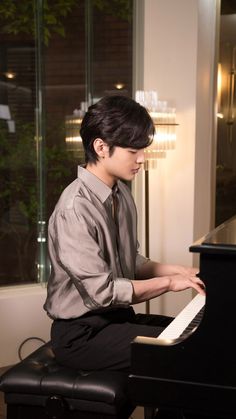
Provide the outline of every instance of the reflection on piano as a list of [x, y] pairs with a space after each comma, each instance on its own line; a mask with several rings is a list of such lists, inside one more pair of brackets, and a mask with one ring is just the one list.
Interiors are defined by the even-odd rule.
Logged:
[[[151, 406], [166, 409], [175, 409], [183, 414], [183, 418], [201, 418], [210, 417], [215, 419], [236, 418], [236, 349], [234, 345], [234, 335], [236, 328], [235, 304], [236, 298], [236, 216], [224, 223], [190, 247], [190, 251], [200, 253], [200, 276], [206, 287], [206, 299], [198, 294], [172, 323], [156, 338], [138, 336], [131, 345], [131, 373], [129, 377], [129, 387], [130, 395], [135, 404], [145, 406]], [[188, 319], [186, 332], [185, 318], [187, 313]], [[194, 319], [201, 314], [201, 320]], [[179, 329], [176, 331], [175, 323]]]

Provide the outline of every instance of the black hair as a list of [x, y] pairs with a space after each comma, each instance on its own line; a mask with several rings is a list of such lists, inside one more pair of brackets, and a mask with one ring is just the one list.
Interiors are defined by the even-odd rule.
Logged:
[[145, 148], [151, 144], [154, 136], [154, 127], [152, 119], [146, 109], [134, 100], [125, 96], [118, 95], [114, 96], [106, 96], [101, 99], [95, 104], [90, 106], [83, 119], [81, 125], [80, 133], [83, 143], [85, 154], [85, 161], [95, 163], [99, 159], [93, 147], [93, 143], [96, 138], [101, 138], [109, 147], [110, 154], [112, 154], [115, 146], [126, 148], [140, 149]]

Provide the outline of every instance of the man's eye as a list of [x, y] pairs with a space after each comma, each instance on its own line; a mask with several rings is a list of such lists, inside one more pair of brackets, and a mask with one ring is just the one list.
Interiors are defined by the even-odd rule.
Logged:
[[137, 150], [133, 149], [129, 149], [129, 152], [133, 154], [136, 154], [137, 152]]

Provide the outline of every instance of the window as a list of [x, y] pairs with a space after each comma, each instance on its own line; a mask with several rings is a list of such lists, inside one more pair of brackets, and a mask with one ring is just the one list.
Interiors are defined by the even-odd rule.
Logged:
[[217, 156], [216, 179], [216, 205], [215, 222], [216, 226], [224, 222], [231, 217], [235, 215], [236, 211], [236, 139], [235, 116], [235, 74], [236, 46], [236, 6], [234, 2], [222, 0], [221, 5], [220, 28], [219, 50], [218, 107], [217, 130]]
[[77, 165], [84, 161], [78, 137], [78, 118], [86, 107], [106, 94], [120, 93], [132, 96], [132, 0], [113, 0], [109, 1], [83, 0], [61, 0], [42, 0], [14, 2], [9, 14], [9, 1], [3, 0], [0, 5], [1, 26], [0, 51], [0, 209], [0, 285], [10, 285], [46, 281], [50, 268], [47, 255], [47, 225], [48, 219], [62, 190], [76, 177]]

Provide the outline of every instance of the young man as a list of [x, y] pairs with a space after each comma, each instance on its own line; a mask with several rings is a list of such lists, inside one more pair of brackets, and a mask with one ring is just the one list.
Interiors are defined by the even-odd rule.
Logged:
[[78, 168], [78, 178], [67, 187], [62, 194], [49, 221], [48, 231], [49, 235], [48, 242], [52, 267], [52, 271], [48, 284], [48, 293], [44, 308], [53, 320], [51, 335], [53, 350], [59, 363], [75, 368], [88, 370], [95, 369], [128, 369], [130, 364], [130, 343], [136, 335], [157, 336], [170, 321], [168, 317], [136, 315], [131, 305], [154, 298], [168, 291], [180, 291], [191, 287], [203, 294], [203, 283], [196, 275], [196, 269], [179, 266], [166, 265], [148, 260], [138, 253], [136, 208], [129, 188], [123, 181], [132, 181], [144, 162], [144, 149], [151, 143], [154, 131], [152, 120], [145, 108], [129, 98], [121, 96], [107, 96], [89, 108], [82, 121], [81, 132], [85, 154], [86, 165]]

